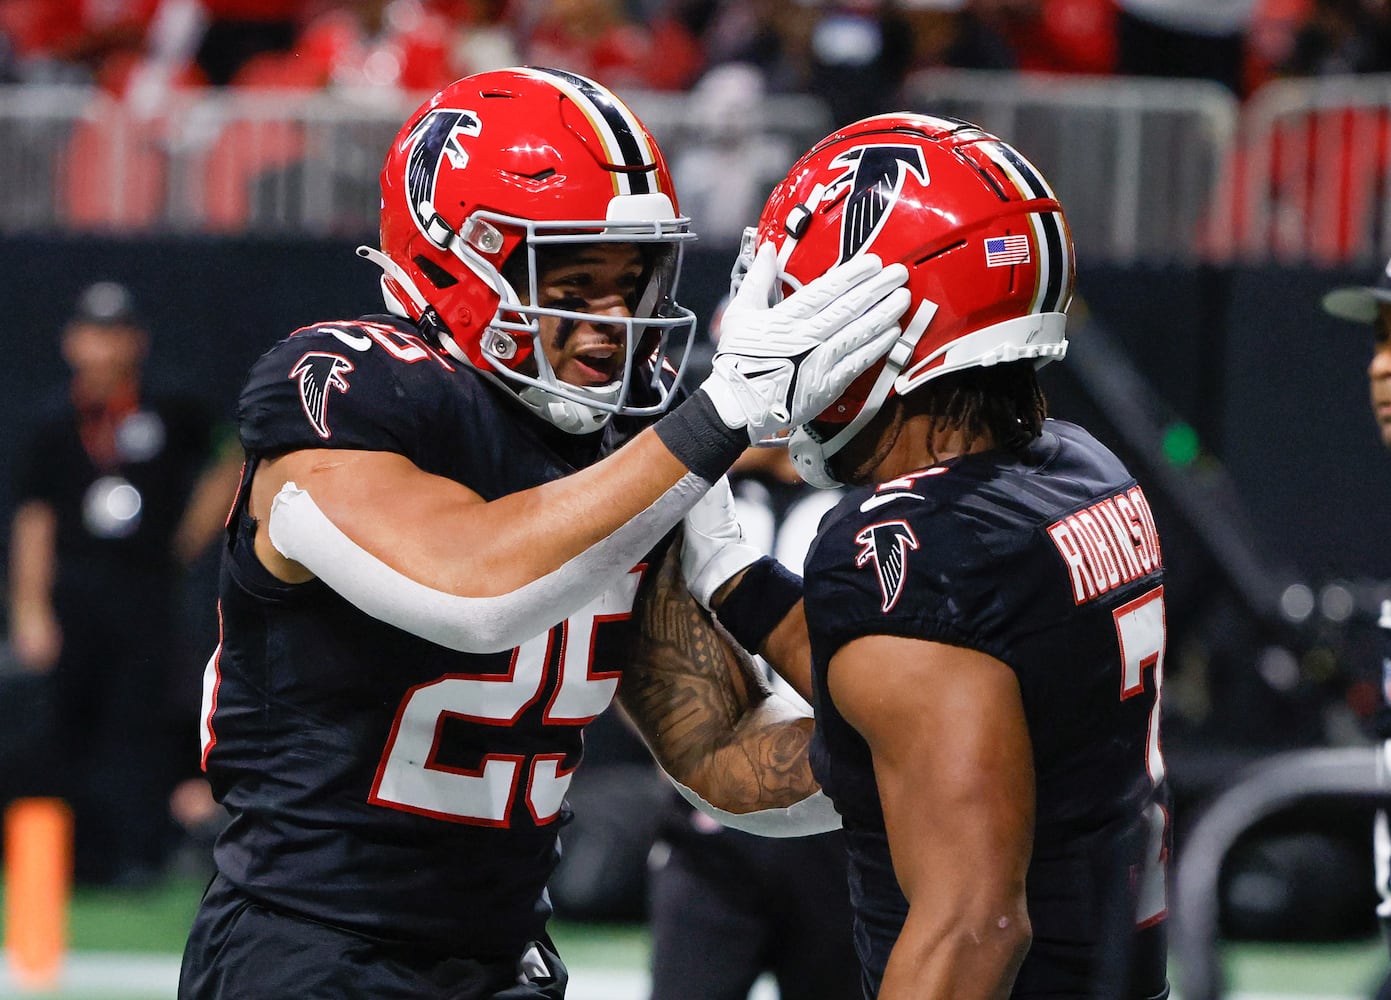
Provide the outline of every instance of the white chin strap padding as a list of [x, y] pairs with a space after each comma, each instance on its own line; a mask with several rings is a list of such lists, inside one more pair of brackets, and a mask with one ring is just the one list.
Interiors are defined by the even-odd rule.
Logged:
[[924, 382], [948, 373], [972, 367], [984, 367], [1021, 360], [1034, 360], [1037, 367], [1064, 356], [1067, 350], [1065, 313], [1052, 312], [1029, 314], [1000, 322], [954, 339], [933, 354], [921, 359], [898, 376], [894, 389], [903, 396]]
[[[562, 397], [535, 386], [528, 386], [517, 391], [517, 395], [528, 408], [564, 432], [572, 434], [584, 434], [602, 429], [613, 415], [611, 411]], [[621, 380], [605, 386], [580, 390], [607, 403], [616, 403], [622, 386]]]
[[820, 442], [816, 441], [802, 426], [793, 429], [789, 437], [787, 446], [789, 458], [798, 474], [807, 484], [820, 489], [833, 489], [842, 485], [831, 476], [827, 462], [828, 458]]

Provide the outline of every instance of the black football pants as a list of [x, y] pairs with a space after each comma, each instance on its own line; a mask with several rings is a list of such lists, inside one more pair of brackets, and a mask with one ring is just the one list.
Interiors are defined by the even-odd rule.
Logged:
[[485, 960], [448, 957], [378, 941], [264, 907], [218, 876], [211, 883], [192, 927], [184, 955], [178, 991], [178, 1000], [563, 1000], [569, 975], [549, 940], [532, 943], [550, 975], [519, 982], [519, 958]]

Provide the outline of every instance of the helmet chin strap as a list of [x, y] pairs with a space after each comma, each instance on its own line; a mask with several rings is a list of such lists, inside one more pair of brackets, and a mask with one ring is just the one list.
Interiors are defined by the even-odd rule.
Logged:
[[802, 479], [814, 487], [828, 489], [842, 485], [832, 476], [828, 460], [848, 444], [878, 412], [939, 307], [937, 303], [924, 299], [888, 353], [878, 376], [859, 412], [828, 441], [819, 441], [803, 427], [794, 428], [788, 439], [789, 456]]
[[[378, 249], [363, 245], [356, 249], [357, 254], [369, 260], [381, 268], [384, 273], [382, 288], [383, 297], [389, 311], [408, 319], [413, 318], [410, 306], [414, 306], [414, 315], [420, 315], [430, 308], [429, 303], [409, 275], [387, 255]], [[395, 281], [411, 300], [409, 304], [402, 302], [386, 285], [384, 277], [388, 277]]]
[[[377, 264], [384, 272], [381, 282], [381, 292], [388, 312], [401, 318], [428, 325], [435, 333], [446, 352], [460, 362], [471, 363], [466, 355], [436, 316], [432, 305], [427, 301], [414, 281], [395, 261], [378, 249], [364, 245], [357, 248], [357, 254]], [[393, 291], [387, 282], [388, 277], [409, 297], [409, 302], [404, 302]]]

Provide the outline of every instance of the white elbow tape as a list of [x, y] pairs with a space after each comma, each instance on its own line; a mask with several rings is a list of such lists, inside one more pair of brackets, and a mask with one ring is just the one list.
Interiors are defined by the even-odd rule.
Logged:
[[813, 794], [786, 807], [766, 809], [748, 813], [732, 813], [717, 807], [704, 800], [699, 794], [667, 775], [684, 799], [700, 812], [728, 827], [759, 836], [775, 838], [803, 837], [839, 829], [842, 824], [840, 815], [824, 792], [819, 789]]
[[301, 564], [337, 593], [366, 614], [447, 648], [475, 654], [508, 650], [541, 633], [574, 614], [624, 577], [710, 487], [710, 482], [688, 473], [652, 504], [608, 536], [549, 573], [509, 593], [490, 597], [470, 597], [444, 592], [422, 584], [381, 561], [347, 536], [324, 514], [307, 491], [288, 481], [273, 499], [268, 527], [270, 540], [280, 554]]

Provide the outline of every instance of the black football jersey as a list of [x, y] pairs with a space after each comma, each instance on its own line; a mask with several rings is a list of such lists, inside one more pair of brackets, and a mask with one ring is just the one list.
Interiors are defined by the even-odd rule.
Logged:
[[843, 816], [852, 860], [851, 886], [857, 913], [856, 938], [872, 997], [908, 909], [892, 868], [870, 749], [825, 693], [828, 664], [836, 650], [859, 636], [883, 634], [943, 642], [981, 651], [1006, 663], [1017, 675], [1032, 744], [1036, 777], [1036, 830], [1026, 895], [1035, 937], [1012, 995], [1151, 997], [1164, 991], [1163, 934], [1154, 931], [1165, 918], [1164, 872], [1168, 817], [1159, 744], [1159, 699], [1165, 638], [1162, 556], [1153, 518], [1143, 492], [1118, 459], [1078, 426], [1051, 419], [1023, 456], [997, 451], [964, 456], [870, 489], [854, 490], [824, 518], [806, 562], [806, 609], [811, 635], [817, 732], [812, 747], [812, 768]]
[[554, 480], [617, 446], [637, 423], [617, 419], [598, 435], [567, 436], [532, 416], [510, 393], [437, 351], [409, 323], [382, 316], [307, 327], [277, 344], [254, 365], [239, 401], [239, 428], [249, 467], [229, 525], [220, 592], [221, 642], [205, 673], [202, 741], [205, 771], [231, 818], [214, 851], [219, 870], [242, 890], [268, 905], [374, 937], [409, 942], [470, 956], [513, 955], [540, 932], [550, 910], [544, 887], [558, 859], [557, 830], [569, 817], [564, 793], [582, 754], [582, 727], [607, 707], [617, 688], [644, 563], [577, 614], [509, 651], [479, 656], [445, 649], [360, 612], [318, 580], [291, 586], [272, 577], [255, 557], [244, 496], [257, 460], [306, 447], [386, 450], [403, 454], [426, 472], [460, 481], [488, 500]]

